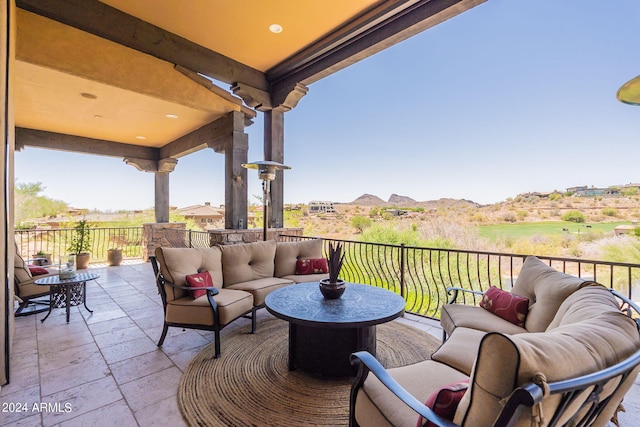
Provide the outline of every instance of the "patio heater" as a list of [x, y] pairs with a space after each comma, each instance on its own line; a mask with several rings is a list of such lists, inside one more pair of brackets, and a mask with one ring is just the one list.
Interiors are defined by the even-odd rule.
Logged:
[[259, 161], [251, 163], [242, 164], [242, 167], [249, 169], [257, 169], [259, 173], [259, 177], [262, 181], [263, 197], [263, 240], [267, 241], [268, 220], [270, 197], [270, 183], [276, 179], [276, 170], [282, 170], [291, 169], [290, 167], [274, 161], [268, 161]]

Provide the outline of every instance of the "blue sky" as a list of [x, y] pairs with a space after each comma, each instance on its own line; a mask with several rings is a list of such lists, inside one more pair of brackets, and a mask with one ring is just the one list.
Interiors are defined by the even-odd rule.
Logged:
[[[640, 2], [636, 0], [489, 0], [484, 4], [309, 86], [309, 92], [295, 109], [285, 114], [285, 163], [293, 168], [285, 173], [285, 203], [306, 203], [311, 200], [350, 201], [367, 192], [386, 200], [393, 192], [422, 201], [446, 197], [469, 199], [483, 204], [499, 202], [523, 192], [560, 190], [577, 185], [606, 186], [640, 181], [640, 108], [620, 103], [615, 96], [619, 86], [640, 73]], [[154, 174], [140, 172], [118, 159], [28, 148], [15, 154], [16, 181], [23, 183], [43, 182], [45, 196], [66, 201], [70, 206], [106, 210], [151, 208], [154, 203]], [[224, 202], [224, 156], [205, 149], [180, 159], [170, 178], [171, 205], [182, 207], [207, 202], [217, 205]], [[247, 130], [250, 146], [249, 161], [263, 160], [261, 113]], [[249, 203], [257, 203], [262, 190], [256, 172], [249, 170]]]

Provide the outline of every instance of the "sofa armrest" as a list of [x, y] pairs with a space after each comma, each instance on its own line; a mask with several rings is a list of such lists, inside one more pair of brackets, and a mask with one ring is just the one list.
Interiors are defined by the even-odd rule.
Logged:
[[456, 301], [458, 296], [458, 292], [469, 293], [475, 296], [476, 295], [480, 295], [478, 296], [484, 295], [484, 292], [471, 290], [458, 287], [448, 287], [447, 289], [447, 293], [451, 296], [448, 302], [450, 304], [454, 304]]
[[358, 391], [364, 383], [369, 372], [370, 372], [380, 380], [382, 384], [388, 388], [402, 403], [408, 406], [422, 416], [438, 426], [445, 427], [454, 427], [459, 426], [448, 420], [442, 418], [435, 413], [428, 407], [418, 400], [399, 384], [387, 371], [373, 355], [366, 351], [359, 351], [351, 355], [351, 364], [358, 367], [358, 372], [352, 384], [350, 410], [350, 416], [353, 422], [354, 418], [355, 399]]

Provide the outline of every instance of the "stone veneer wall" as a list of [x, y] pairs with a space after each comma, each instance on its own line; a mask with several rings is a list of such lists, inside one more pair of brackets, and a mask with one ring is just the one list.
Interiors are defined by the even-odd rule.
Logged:
[[148, 257], [155, 254], [155, 247], [163, 247], [172, 246], [168, 240], [167, 241], [165, 230], [171, 229], [172, 230], [178, 230], [185, 229], [186, 225], [185, 223], [149, 223], [143, 224], [142, 241], [142, 257], [144, 261], [148, 260]]
[[[228, 229], [221, 229], [209, 230], [211, 245], [225, 245], [243, 243], [249, 243], [263, 240], [263, 229], [259, 228], [260, 229], [242, 229], [238, 230]], [[298, 236], [302, 236], [303, 228], [273, 228], [268, 230], [267, 236], [268, 240], [278, 240], [281, 234]]]

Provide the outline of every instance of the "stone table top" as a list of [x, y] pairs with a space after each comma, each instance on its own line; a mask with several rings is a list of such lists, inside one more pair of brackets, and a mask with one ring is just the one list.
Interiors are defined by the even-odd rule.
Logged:
[[318, 282], [310, 282], [286, 286], [270, 293], [266, 298], [265, 303], [268, 311], [275, 316], [293, 323], [310, 326], [329, 326], [335, 328], [343, 327], [347, 328], [371, 326], [393, 320], [403, 314], [406, 303], [401, 296], [385, 289], [367, 285], [347, 283], [345, 292], [340, 299], [325, 299], [320, 292]]

